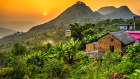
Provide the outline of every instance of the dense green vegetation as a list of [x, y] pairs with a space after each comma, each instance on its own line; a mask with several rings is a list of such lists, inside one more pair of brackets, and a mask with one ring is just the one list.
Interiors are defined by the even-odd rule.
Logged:
[[[88, 36], [89, 35], [96, 34], [96, 33], [100, 34], [104, 34], [111, 31], [118, 31], [119, 29], [119, 24], [128, 24], [133, 23], [133, 20], [114, 19], [113, 20], [109, 19], [104, 20], [100, 21], [99, 21], [95, 23], [87, 23], [83, 25], [75, 23], [73, 24], [68, 25], [70, 26], [64, 26], [63, 22], [61, 26], [62, 27], [50, 26], [52, 27], [48, 27], [45, 29], [40, 30], [42, 31], [38, 30], [30, 31], [26, 33], [19, 33], [19, 32], [9, 36], [3, 37], [5, 38], [0, 39], [0, 50], [7, 50], [7, 51], [11, 50], [12, 47], [14, 43], [21, 43], [31, 47], [32, 45], [37, 44], [46, 44], [47, 39], [51, 39], [55, 41], [55, 43], [64, 42], [65, 42], [66, 38], [65, 40], [65, 30], [70, 29], [72, 30], [72, 37], [75, 39], [79, 38], [79, 40], [82, 40], [83, 38]], [[140, 21], [136, 22], [136, 30], [139, 30], [139, 26], [138, 28], [140, 22], [138, 22]], [[72, 27], [73, 26], [75, 27]]]
[[[88, 57], [83, 54], [87, 53], [85, 51], [84, 52], [86, 43], [97, 41], [101, 36], [107, 32], [113, 31], [117, 31], [119, 29], [117, 28], [119, 24], [123, 23], [127, 24], [131, 22], [131, 20], [123, 21], [125, 20], [120, 19], [116, 19], [112, 20], [108, 19], [106, 20], [95, 23], [96, 24], [88, 23], [87, 23], [83, 25], [76, 24], [78, 23], [71, 24], [69, 28], [72, 30], [72, 34], [70, 39], [63, 38], [63, 41], [60, 41], [54, 45], [50, 43], [44, 44], [44, 45], [39, 42], [37, 42], [37, 40], [41, 40], [46, 38], [48, 37], [45, 37], [46, 34], [40, 35], [41, 38], [37, 37], [33, 39], [34, 38], [25, 41], [14, 44], [11, 43], [11, 49], [8, 50], [10, 51], [4, 51], [4, 50], [0, 52], [0, 78], [3, 79], [107, 79], [111, 78], [114, 73], [121, 74], [125, 74], [122, 76], [128, 79], [139, 79], [140, 77], [140, 44], [131, 45], [127, 47], [127, 52], [122, 57], [121, 55], [121, 51], [114, 51], [116, 52], [112, 53], [109, 51], [102, 55], [102, 59], [97, 59], [92, 57]], [[58, 36], [61, 37], [65, 34], [61, 32]], [[33, 43], [33, 40], [36, 40], [37, 44]], [[59, 31], [55, 32], [52, 32], [55, 34]], [[49, 34], [47, 33], [47, 35], [52, 35], [54, 34]], [[123, 77], [121, 76], [119, 75], [119, 77]], [[60, 39], [62, 38], [57, 38]]]
[[[78, 49], [80, 45], [80, 41], [71, 39], [70, 41], [64, 44], [61, 43], [55, 46], [51, 46], [53, 45], [49, 44], [42, 46], [38, 46], [36, 45], [31, 48], [26, 47], [26, 46], [19, 44], [20, 43], [14, 45], [12, 50], [8, 52], [0, 52], [0, 65], [1, 63], [0, 70], [0, 78], [3, 79], [40, 79], [53, 78], [58, 79], [62, 78], [63, 79], [67, 78], [78, 79], [107, 79], [111, 78], [111, 74], [115, 72], [125, 74], [125, 77], [129, 79], [139, 79], [140, 77], [140, 44], [131, 45], [127, 47], [127, 53], [123, 56], [121, 56], [120, 51], [116, 51], [113, 53], [109, 52], [111, 51], [106, 52], [103, 56], [103, 60], [101, 62], [100, 60], [96, 61], [96, 59], [91, 57], [86, 57], [84, 54], [86, 53], [83, 51], [78, 51]], [[24, 49], [27, 48], [25, 54], [23, 50]], [[41, 50], [34, 50], [35, 47]], [[16, 56], [15, 53], [19, 53]], [[25, 48], [22, 48], [22, 46], [25, 47]]]

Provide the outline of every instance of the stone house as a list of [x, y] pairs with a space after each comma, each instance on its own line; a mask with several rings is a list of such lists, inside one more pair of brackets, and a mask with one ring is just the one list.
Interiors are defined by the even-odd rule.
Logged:
[[86, 45], [86, 52], [90, 51], [94, 51], [95, 47], [97, 47], [98, 48], [98, 52], [100, 52], [104, 53], [110, 50], [112, 52], [114, 52], [116, 50], [120, 50], [125, 52], [126, 51], [126, 47], [129, 45], [133, 44], [136, 40], [136, 39], [127, 33], [123, 31], [118, 31], [114, 32], [110, 32], [104, 35], [98, 39], [98, 45], [96, 46], [94, 46], [94, 42], [93, 44], [91, 43]]
[[94, 51], [98, 50], [98, 42], [92, 42], [94, 43], [90, 43], [86, 44], [86, 52], [91, 53]]

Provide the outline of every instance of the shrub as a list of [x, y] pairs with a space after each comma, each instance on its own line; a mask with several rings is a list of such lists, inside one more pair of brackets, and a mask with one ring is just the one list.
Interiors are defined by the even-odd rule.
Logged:
[[134, 70], [133, 66], [134, 68], [134, 64], [131, 62], [127, 62], [123, 61], [125, 62], [121, 62], [118, 66], [119, 71], [126, 74], [131, 74]]
[[39, 66], [43, 66], [44, 64], [44, 58], [46, 58], [42, 55], [41, 51], [37, 52], [33, 53], [35, 54], [28, 55], [27, 60], [27, 64], [38, 65]]
[[10, 62], [14, 60], [14, 58], [12, 57], [7, 58], [4, 62], [4, 67], [7, 67]]
[[5, 61], [6, 60], [8, 60], [6, 59], [10, 57], [10, 54], [8, 52], [4, 51], [5, 52], [0, 52], [0, 66], [1, 64], [2, 66]]
[[15, 43], [17, 44], [14, 44], [14, 46], [12, 50], [11, 51], [12, 54], [17, 55], [22, 55], [26, 53], [27, 49], [27, 47], [19, 43]]
[[134, 79], [139, 79], [140, 77], [140, 70], [136, 69], [138, 70], [135, 70], [135, 72], [129, 75], [129, 78]]
[[0, 78], [5, 78], [10, 76], [8, 75], [11, 75], [11, 77], [14, 71], [14, 69], [12, 68], [7, 67], [9, 68], [4, 68], [0, 69]]
[[47, 73], [48, 74], [48, 78], [65, 78], [70, 77], [70, 67], [68, 65], [64, 65], [66, 64], [62, 61], [58, 61], [57, 59], [50, 59], [50, 61], [49, 59], [47, 63], [46, 61], [43, 67], [43, 71], [42, 69], [43, 72], [41, 73]]

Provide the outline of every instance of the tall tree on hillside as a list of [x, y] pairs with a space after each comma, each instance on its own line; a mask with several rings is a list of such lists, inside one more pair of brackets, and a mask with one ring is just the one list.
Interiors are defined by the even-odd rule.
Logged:
[[12, 54], [17, 55], [21, 55], [26, 53], [27, 49], [27, 47], [19, 43], [15, 43], [17, 44], [14, 44], [14, 46], [12, 50], [11, 51]]
[[78, 28], [81, 26], [77, 23], [73, 23], [75, 24], [70, 24], [71, 36], [72, 37], [75, 39], [79, 39], [77, 38], [81, 39], [81, 35], [82, 37], [81, 32], [82, 28]]
[[86, 30], [81, 33], [81, 34], [85, 37], [89, 35], [93, 35], [97, 33], [98, 31], [98, 30], [94, 28], [95, 29], [90, 28]]
[[[72, 24], [70, 24], [70, 29], [72, 33], [71, 32], [71, 37], [72, 37], [76, 40], [77, 39], [82, 40], [83, 37], [82, 32], [86, 30], [91, 28], [91, 29], [95, 29], [95, 25], [91, 23], [87, 23], [83, 25], [80, 25], [76, 23]], [[89, 30], [89, 31], [90, 31], [91, 30]]]

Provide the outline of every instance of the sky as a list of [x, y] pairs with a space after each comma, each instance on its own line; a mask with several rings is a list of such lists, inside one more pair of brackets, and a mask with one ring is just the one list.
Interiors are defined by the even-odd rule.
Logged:
[[[3, 26], [4, 24], [5, 23], [10, 24], [12, 21], [12, 23], [17, 22], [24, 22], [30, 23], [30, 22], [34, 24], [34, 25], [37, 24], [47, 22], [56, 17], [65, 10], [69, 7], [76, 3], [78, 0], [0, 0], [0, 23], [2, 23], [3, 25], [0, 24], [0, 26], [5, 27]], [[80, 0], [81, 1], [86, 3], [93, 11], [97, 11], [99, 8], [107, 6], [112, 6], [119, 7], [125, 5], [129, 7], [131, 11], [138, 15], [140, 15], [140, 8], [139, 3], [140, 5], [140, 0]], [[10, 27], [10, 26], [5, 25], [5, 26]], [[10, 28], [14, 28], [16, 27], [12, 27]]]

